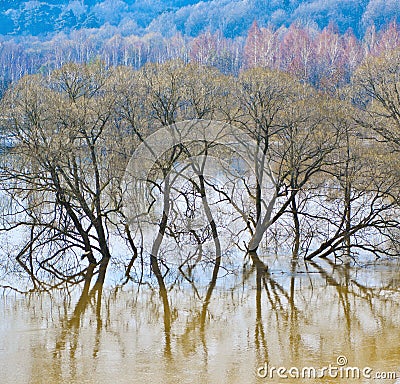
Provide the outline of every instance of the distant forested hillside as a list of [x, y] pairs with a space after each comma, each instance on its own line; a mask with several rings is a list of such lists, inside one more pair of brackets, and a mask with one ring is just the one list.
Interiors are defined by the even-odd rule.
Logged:
[[235, 37], [245, 34], [255, 19], [261, 25], [277, 27], [287, 26], [297, 21], [322, 29], [331, 22], [335, 23], [342, 34], [351, 27], [356, 36], [361, 36], [370, 25], [374, 24], [378, 29], [390, 21], [397, 20], [400, 15], [398, 0], [213, 0], [209, 1], [181, 0], [61, 0], [27, 1], [9, 0], [0, 2], [0, 35], [23, 36], [29, 35], [46, 36], [59, 32], [66, 32], [87, 28], [100, 28], [108, 25], [116, 27], [123, 34], [134, 34], [139, 35], [151, 32], [158, 32], [165, 36], [172, 36], [178, 32], [193, 37], [207, 30], [214, 32], [218, 30], [226, 37]]
[[27, 74], [40, 73], [47, 74], [69, 62], [82, 63], [103, 62], [107, 67], [121, 65], [131, 66], [137, 69], [148, 63], [162, 63], [172, 59], [214, 67], [226, 74], [237, 74], [248, 68], [261, 67], [288, 72], [320, 89], [333, 89], [349, 82], [355, 68], [369, 55], [376, 56], [387, 50], [400, 47], [400, 31], [397, 19], [400, 13], [396, 0], [262, 0], [214, 0], [210, 1], [176, 0], [159, 1], [141, 0], [106, 0], [102, 2], [94, 0], [44, 1], [0, 1], [0, 95], [14, 82]]

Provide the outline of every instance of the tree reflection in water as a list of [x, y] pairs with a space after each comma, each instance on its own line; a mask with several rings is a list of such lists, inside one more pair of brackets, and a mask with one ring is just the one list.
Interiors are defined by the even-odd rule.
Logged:
[[241, 273], [220, 279], [213, 278], [207, 285], [178, 285], [159, 291], [143, 286], [136, 293], [135, 288], [127, 286], [111, 289], [95, 286], [90, 290], [88, 284], [77, 297], [77, 292], [45, 294], [34, 293], [22, 299], [6, 296], [2, 298], [1, 324], [0, 365], [4, 382], [27, 383], [73, 383], [90, 382], [146, 383], [209, 382], [228, 383], [258, 382], [256, 375], [257, 368], [267, 362], [275, 366], [298, 367], [314, 365], [317, 369], [330, 363], [335, 364], [337, 356], [345, 355], [352, 366], [368, 366], [381, 371], [399, 371], [400, 352], [398, 348], [400, 337], [400, 291], [393, 263], [378, 271], [347, 265], [337, 265], [328, 261], [307, 264], [308, 272], [296, 260], [288, 265], [277, 264], [276, 259], [269, 257], [263, 258], [253, 254]]

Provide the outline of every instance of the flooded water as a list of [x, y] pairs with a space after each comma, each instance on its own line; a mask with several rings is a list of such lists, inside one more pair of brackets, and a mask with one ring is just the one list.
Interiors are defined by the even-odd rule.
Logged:
[[[0, 299], [0, 361], [1, 383], [9, 384], [104, 383], [122, 384], [141, 383], [286, 383], [321, 382], [400, 383], [400, 271], [398, 262], [379, 262], [368, 265], [348, 267], [320, 260], [316, 263], [283, 265], [279, 260], [264, 258], [269, 270], [253, 267], [250, 262], [239, 272], [218, 278], [216, 284], [199, 287], [188, 284], [174, 284], [161, 296], [157, 288], [130, 286], [119, 288], [104, 288], [103, 292], [81, 297], [77, 289], [69, 294], [62, 292], [21, 296], [9, 292]], [[162, 299], [167, 297], [170, 307], [168, 313]]]

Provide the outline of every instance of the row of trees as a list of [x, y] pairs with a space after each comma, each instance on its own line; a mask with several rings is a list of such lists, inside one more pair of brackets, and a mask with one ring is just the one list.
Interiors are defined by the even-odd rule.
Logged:
[[397, 24], [393, 22], [379, 32], [373, 27], [369, 28], [361, 40], [357, 39], [351, 31], [341, 35], [332, 24], [321, 31], [310, 27], [295, 24], [277, 29], [260, 27], [254, 22], [246, 37], [226, 38], [219, 32], [213, 33], [209, 31], [192, 38], [178, 33], [171, 37], [164, 37], [158, 34], [150, 33], [143, 36], [123, 35], [111, 27], [94, 30], [76, 30], [67, 35], [61, 33], [48, 40], [42, 41], [36, 38], [22, 39], [18, 42], [6, 40], [0, 42], [0, 58], [1, 80], [4, 90], [10, 82], [16, 81], [24, 75], [40, 72], [47, 74], [69, 62], [90, 63], [100, 58], [107, 66], [125, 65], [138, 69], [147, 62], [160, 63], [173, 59], [215, 67], [225, 74], [238, 74], [241, 70], [256, 67], [261, 67], [286, 71], [320, 88], [332, 90], [338, 86], [349, 82], [354, 71], [363, 59], [371, 55], [376, 56], [387, 50], [400, 46], [400, 34]]
[[2, 100], [2, 127], [13, 142], [3, 153], [1, 179], [3, 247], [9, 243], [8, 262], [3, 262], [3, 268], [14, 268], [29, 279], [35, 289], [85, 281], [88, 286], [96, 274], [98, 286], [102, 284], [110, 261], [123, 271], [126, 279], [145, 280], [148, 264], [163, 290], [166, 271], [191, 281], [191, 271], [200, 266], [211, 267], [214, 282], [222, 266], [228, 267], [232, 254], [270, 251], [276, 246], [280, 251], [310, 260], [317, 256], [355, 257], [359, 251], [380, 255], [397, 255], [399, 250], [399, 224], [400, 170], [398, 166], [400, 103], [398, 95], [400, 52], [395, 50], [366, 60], [355, 72], [350, 87], [342, 88], [335, 97], [317, 90], [289, 74], [262, 68], [248, 69], [236, 77], [223, 74], [215, 68], [175, 61], [147, 65], [138, 70], [128, 66], [106, 67], [101, 63], [65, 65], [47, 75], [37, 74], [24, 77], [7, 91]]

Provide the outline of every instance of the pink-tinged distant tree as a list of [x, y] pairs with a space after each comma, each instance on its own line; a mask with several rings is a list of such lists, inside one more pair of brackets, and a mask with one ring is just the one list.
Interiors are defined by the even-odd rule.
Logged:
[[345, 68], [344, 79], [347, 82], [349, 82], [352, 75], [355, 70], [361, 62], [364, 56], [363, 49], [360, 40], [357, 39], [352, 30], [348, 30], [342, 38], [343, 46], [343, 60]]
[[261, 49], [262, 41], [262, 34], [257, 22], [255, 20], [249, 29], [244, 48], [244, 64], [245, 68], [253, 68], [261, 66], [260, 63], [259, 57]]
[[344, 58], [344, 50], [343, 41], [334, 24], [330, 23], [327, 27], [323, 29], [321, 33], [318, 34], [315, 40], [315, 66], [314, 79], [312, 79], [321, 89], [331, 90], [341, 84], [343, 80], [345, 63]]
[[298, 78], [304, 80], [309, 81], [314, 73], [315, 63], [315, 44], [312, 36], [315, 32], [308, 28], [303, 28], [295, 24], [292, 24], [284, 35], [280, 45], [280, 51], [281, 55], [280, 59], [281, 69], [282, 69], [294, 75]]
[[277, 67], [278, 49], [279, 45], [278, 34], [269, 28], [260, 28], [255, 20], [252, 25], [247, 36], [244, 48], [244, 64], [245, 68], [263, 67], [272, 69]]
[[213, 65], [213, 61], [215, 58], [217, 52], [218, 42], [218, 36], [215, 34], [213, 34], [209, 31], [204, 32], [206, 33], [201, 34], [192, 40], [190, 46], [190, 60], [199, 64], [204, 65]]
[[398, 26], [396, 21], [392, 21], [386, 29], [382, 30], [379, 34], [379, 38], [377, 48], [377, 54], [397, 48], [400, 46], [400, 34]]
[[279, 53], [278, 44], [278, 38], [277, 33], [268, 28], [261, 28], [261, 46], [259, 52], [259, 60], [262, 67], [271, 68], [277, 68], [277, 59], [279, 56], [278, 51]]

